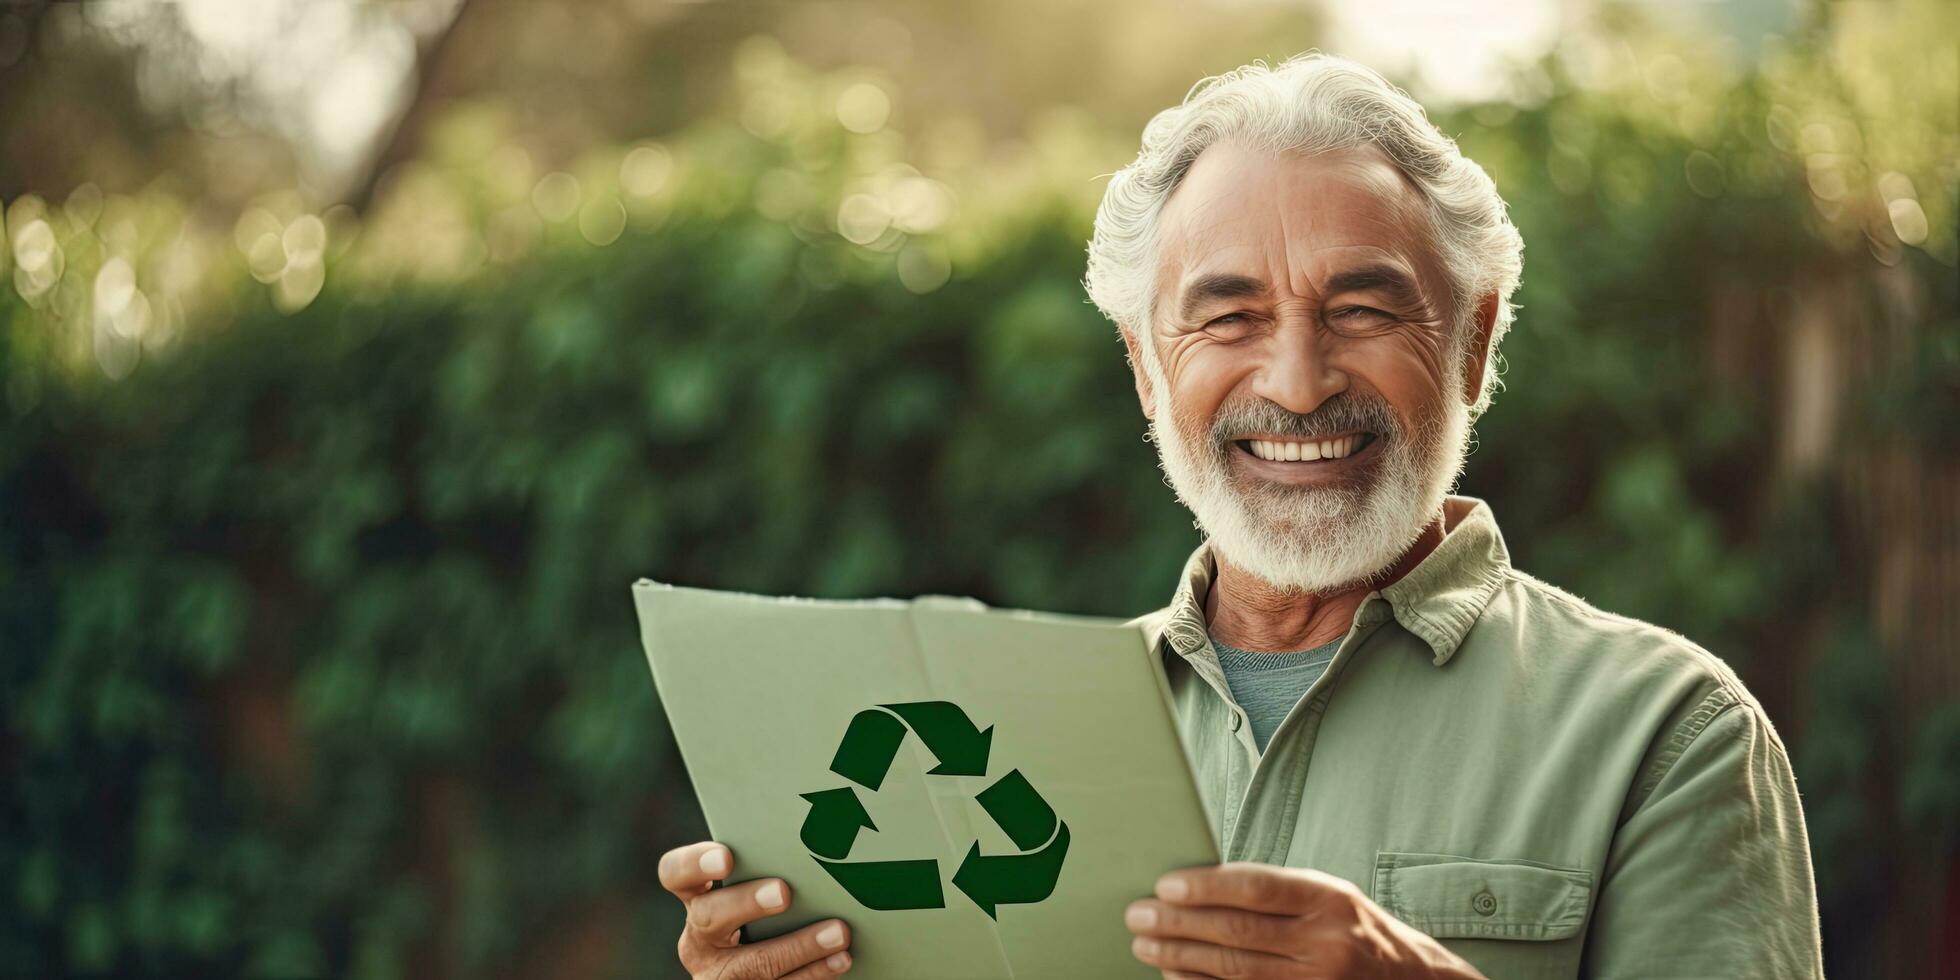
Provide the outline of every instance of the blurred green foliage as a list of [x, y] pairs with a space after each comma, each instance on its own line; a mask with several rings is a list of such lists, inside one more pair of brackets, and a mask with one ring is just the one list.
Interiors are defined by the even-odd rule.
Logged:
[[[575, 209], [541, 224], [536, 252], [461, 278], [403, 275], [400, 239], [355, 240], [346, 276], [292, 313], [239, 275], [224, 322], [197, 326], [119, 382], [71, 369], [46, 311], [0, 289], [0, 364], [9, 414], [0, 438], [0, 676], [10, 791], [0, 815], [0, 958], [15, 975], [294, 976], [664, 975], [679, 911], [654, 885], [655, 856], [705, 833], [653, 698], [627, 592], [639, 575], [712, 587], [831, 596], [955, 592], [1006, 605], [1128, 616], [1162, 604], [1196, 533], [1159, 478], [1117, 339], [1078, 285], [1093, 196], [1082, 180], [1110, 142], [1061, 117], [1035, 138], [1026, 173], [959, 182], [957, 221], [855, 243], [828, 221], [854, 182], [894, 154], [801, 109], [767, 135], [711, 119], [669, 141], [675, 173], [658, 198], [624, 200], [625, 235], [601, 248]], [[1885, 898], [1921, 872], [1871, 842], [1904, 834], [1931, 868], [1951, 867], [1960, 844], [1960, 709], [1947, 703], [1911, 722], [1890, 710], [1899, 680], [1845, 574], [1862, 556], [1840, 483], [1780, 466], [1771, 360], [1779, 325], [1813, 279], [1844, 277], [1863, 310], [1885, 308], [1870, 277], [1901, 273], [1928, 289], [1916, 342], [1879, 364], [1842, 422], [1849, 438], [1905, 432], [1923, 458], [1954, 460], [1960, 349], [1950, 227], [1921, 249], [1842, 223], [1812, 198], [1816, 161], [1777, 141], [1791, 92], [1830, 74], [1824, 45], [1676, 102], [1573, 81], [1556, 58], [1539, 65], [1540, 101], [1464, 108], [1441, 120], [1496, 177], [1527, 240], [1527, 271], [1505, 379], [1462, 488], [1492, 502], [1521, 566], [1611, 609], [1677, 628], [1733, 662], [1791, 736], [1817, 860], [1833, 976], [1881, 970]], [[494, 162], [469, 135], [495, 123], [466, 113], [405, 195], [453, 193], [473, 220], [497, 221]], [[1912, 174], [1928, 209], [1951, 208], [1950, 170]], [[582, 175], [588, 202], [609, 192], [623, 147]], [[1709, 354], [1722, 329], [1738, 330], [1739, 370]], [[1754, 314], [1723, 324], [1714, 300], [1740, 291]], [[1833, 637], [1820, 657], [1791, 661], [1813, 626]], [[905, 262], [950, 264], [950, 278], [905, 273]], [[63, 225], [62, 240], [84, 255], [84, 229]]]

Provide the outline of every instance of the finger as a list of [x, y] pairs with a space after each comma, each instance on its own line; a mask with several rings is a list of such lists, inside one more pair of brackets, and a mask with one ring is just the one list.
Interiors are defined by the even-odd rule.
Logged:
[[832, 919], [818, 922], [791, 933], [761, 942], [744, 945], [728, 952], [727, 966], [718, 976], [759, 980], [782, 977], [808, 965], [821, 962], [832, 954], [843, 950], [848, 946], [851, 934], [848, 925], [840, 920]]
[[1265, 953], [1188, 940], [1137, 937], [1132, 944], [1133, 955], [1142, 962], [1168, 973], [1181, 972], [1195, 973], [1224, 980], [1283, 976], [1291, 961]]
[[658, 864], [658, 875], [663, 888], [685, 900], [708, 889], [713, 881], [725, 878], [733, 869], [732, 855], [727, 847], [717, 842], [706, 841], [671, 849], [663, 854]]
[[717, 888], [698, 895], [687, 901], [687, 927], [714, 945], [727, 946], [737, 945], [739, 928], [761, 918], [782, 912], [788, 907], [790, 896], [787, 884], [782, 879], [768, 878]]
[[1221, 906], [1282, 915], [1304, 915], [1320, 902], [1331, 897], [1344, 882], [1333, 876], [1307, 869], [1283, 868], [1248, 862], [1234, 862], [1210, 867], [1180, 869], [1166, 874], [1157, 882], [1156, 897], [1166, 902], [1183, 906]]
[[853, 961], [850, 953], [846, 950], [830, 954], [822, 960], [807, 965], [786, 976], [785, 980], [818, 980], [839, 975], [849, 970]]
[[1184, 907], [1147, 899], [1132, 903], [1126, 911], [1125, 923], [1136, 935], [1172, 939], [1187, 939], [1283, 955], [1297, 942], [1297, 918], [1222, 907]]

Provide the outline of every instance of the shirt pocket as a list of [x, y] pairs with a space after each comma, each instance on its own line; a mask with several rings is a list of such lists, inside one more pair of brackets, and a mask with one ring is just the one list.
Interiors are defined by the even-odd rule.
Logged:
[[1376, 858], [1372, 898], [1396, 917], [1435, 938], [1562, 940], [1578, 935], [1585, 921], [1593, 888], [1593, 871], [1519, 859], [1491, 859], [1435, 853], [1379, 851]]

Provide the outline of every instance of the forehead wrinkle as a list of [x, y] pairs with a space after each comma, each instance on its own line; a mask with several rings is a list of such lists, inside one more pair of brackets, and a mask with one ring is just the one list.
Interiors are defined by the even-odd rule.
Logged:
[[1432, 203], [1413, 178], [1398, 167], [1378, 148], [1369, 146], [1369, 161], [1360, 168], [1367, 183], [1389, 206], [1370, 216], [1392, 232], [1397, 245], [1395, 253], [1434, 313], [1447, 317], [1454, 301], [1454, 286], [1449, 277], [1436, 233]]
[[[1341, 267], [1324, 268], [1319, 254], [1336, 249], [1366, 248], [1399, 267], [1415, 282], [1424, 302], [1438, 311], [1448, 304], [1435, 298], [1439, 272], [1437, 260], [1426, 200], [1414, 183], [1376, 147], [1368, 146], [1290, 158], [1236, 145], [1217, 155], [1212, 150], [1231, 145], [1223, 141], [1201, 155], [1167, 204], [1159, 240], [1171, 245], [1160, 253], [1156, 281], [1163, 285], [1172, 269], [1186, 273], [1170, 283], [1169, 296], [1159, 296], [1155, 306], [1173, 317], [1188, 285], [1201, 277], [1223, 273], [1238, 274], [1267, 281], [1269, 291], [1318, 296], [1321, 282]], [[1267, 163], [1275, 159], [1319, 163], [1309, 174], [1292, 167], [1263, 167], [1239, 180], [1219, 180], [1250, 169], [1249, 162]], [[1256, 187], [1279, 206], [1255, 208], [1245, 195], [1248, 187]], [[1251, 251], [1253, 262], [1217, 260], [1222, 254]], [[1334, 243], [1313, 243], [1315, 234], [1340, 238]], [[1277, 236], [1280, 268], [1274, 268], [1272, 243]], [[1254, 226], [1265, 219], [1278, 227], [1262, 232]], [[1305, 194], [1310, 202], [1305, 208], [1295, 203]], [[1328, 206], [1314, 206], [1322, 198]]]
[[[1349, 180], [1331, 184], [1334, 193], [1342, 197], [1327, 213], [1344, 211], [1348, 226], [1329, 230], [1344, 233], [1337, 242], [1311, 243], [1306, 236], [1287, 238], [1288, 270], [1296, 289], [1305, 295], [1328, 296], [1328, 281], [1344, 272], [1368, 265], [1386, 265], [1398, 270], [1415, 285], [1417, 301], [1433, 310], [1438, 307], [1434, 294], [1438, 280], [1424, 260], [1431, 246], [1424, 200], [1409, 179], [1376, 148], [1366, 147], [1367, 154], [1351, 153], [1331, 163]], [[1366, 196], [1366, 207], [1350, 208], [1357, 196]], [[1353, 252], [1352, 257], [1340, 256], [1340, 252]]]

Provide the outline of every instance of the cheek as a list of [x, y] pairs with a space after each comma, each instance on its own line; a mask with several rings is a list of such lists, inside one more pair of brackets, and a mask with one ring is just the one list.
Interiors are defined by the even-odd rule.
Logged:
[[1398, 406], [1435, 400], [1445, 395], [1448, 384], [1445, 346], [1436, 338], [1404, 328], [1389, 333], [1340, 341], [1335, 362], [1342, 370], [1361, 379]]
[[1207, 419], [1254, 363], [1245, 348], [1207, 342], [1201, 339], [1182, 340], [1168, 352], [1165, 365], [1173, 402], [1182, 410]]
[[1382, 336], [1344, 343], [1337, 365], [1349, 375], [1351, 382], [1379, 394], [1406, 426], [1414, 426], [1436, 414], [1451, 395], [1444, 370], [1444, 351], [1438, 346], [1402, 336]]

